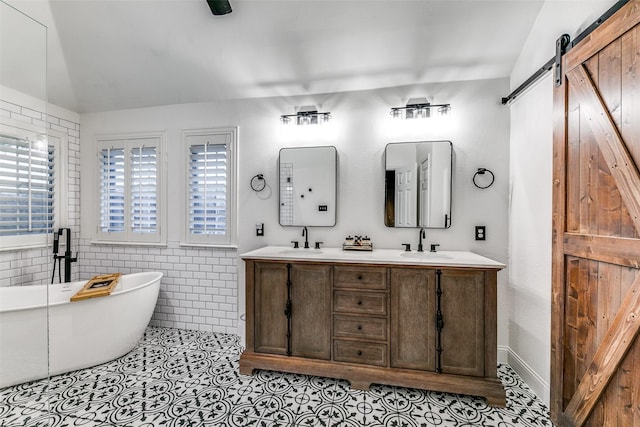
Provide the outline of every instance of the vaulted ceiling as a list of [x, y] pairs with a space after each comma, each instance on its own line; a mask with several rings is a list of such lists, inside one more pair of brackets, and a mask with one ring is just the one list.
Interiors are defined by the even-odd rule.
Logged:
[[48, 96], [50, 102], [80, 113], [160, 105], [240, 98], [304, 95], [397, 86], [409, 84], [508, 77], [544, 0], [230, 0], [233, 10], [229, 15], [213, 16], [205, 0], [3, 0], [48, 26]]

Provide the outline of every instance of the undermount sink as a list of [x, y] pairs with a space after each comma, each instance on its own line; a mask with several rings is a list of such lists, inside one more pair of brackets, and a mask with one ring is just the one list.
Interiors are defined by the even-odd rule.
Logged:
[[322, 250], [314, 249], [302, 249], [304, 248], [295, 249], [291, 248], [293, 249], [287, 249], [279, 251], [278, 253], [284, 255], [297, 255], [314, 254], [312, 255], [322, 254]]
[[434, 252], [401, 252], [401, 256], [412, 258], [423, 259], [427, 260], [428, 259], [451, 259], [451, 256], [445, 254]]

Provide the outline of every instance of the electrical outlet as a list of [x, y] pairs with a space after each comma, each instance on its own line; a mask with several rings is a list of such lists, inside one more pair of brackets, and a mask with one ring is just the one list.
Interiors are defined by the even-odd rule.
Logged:
[[256, 236], [264, 236], [264, 225], [265, 224], [257, 222], [259, 223], [256, 223]]
[[482, 240], [482, 241], [486, 240], [486, 227], [484, 226], [475, 226], [475, 240]]

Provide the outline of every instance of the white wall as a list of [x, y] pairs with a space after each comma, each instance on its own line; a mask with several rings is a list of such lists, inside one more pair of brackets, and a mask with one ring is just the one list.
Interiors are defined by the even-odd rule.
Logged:
[[[550, 361], [551, 263], [552, 131], [553, 79], [550, 72], [532, 88], [515, 100], [511, 106], [509, 247], [509, 273], [508, 298], [510, 302], [508, 345], [508, 361], [544, 402], [549, 403]], [[549, 0], [543, 6], [511, 75], [510, 85], [513, 90], [555, 54], [555, 40], [566, 32], [573, 38], [613, 5], [614, 1], [571, 1]]]
[[[300, 227], [281, 227], [278, 222], [277, 156], [281, 147], [335, 145], [338, 152], [338, 206], [337, 225], [332, 228], [310, 227], [310, 241], [323, 241], [326, 246], [340, 246], [347, 234], [368, 234], [377, 248], [401, 248], [401, 243], [408, 242], [417, 245], [417, 230], [388, 229], [383, 225], [384, 189], [384, 148], [390, 141], [450, 139], [455, 151], [453, 188], [453, 225], [450, 229], [427, 231], [427, 243], [440, 243], [441, 249], [471, 250], [506, 263], [507, 256], [508, 145], [509, 113], [498, 101], [509, 91], [507, 79], [425, 85], [323, 95], [312, 98], [274, 98], [178, 105], [82, 115], [82, 238], [88, 246], [95, 226], [96, 208], [95, 135], [100, 133], [167, 130], [170, 166], [169, 171], [169, 248], [153, 248], [134, 262], [126, 259], [128, 251], [144, 251], [144, 248], [127, 249], [105, 248], [106, 257], [122, 259], [106, 266], [112, 268], [134, 264], [134, 269], [144, 268], [147, 257], [160, 266], [152, 257], [176, 256], [184, 196], [182, 185], [180, 134], [181, 129], [239, 125], [239, 254], [266, 245], [289, 245], [290, 240], [302, 240]], [[433, 96], [436, 103], [452, 103], [452, 117], [450, 130], [428, 127], [416, 128], [417, 124], [406, 120], [404, 130], [391, 122], [390, 107], [404, 105], [409, 97]], [[326, 127], [283, 127], [278, 116], [294, 112], [294, 106], [314, 104], [333, 114], [332, 124]], [[177, 274], [168, 285], [163, 278], [163, 302], [168, 312], [190, 301], [199, 301], [199, 294], [189, 294], [188, 289], [193, 280]], [[499, 273], [499, 343], [507, 344], [506, 272]], [[479, 166], [491, 169], [496, 174], [496, 182], [490, 189], [478, 190], [471, 182], [472, 175]], [[243, 262], [237, 264], [237, 306], [230, 306], [236, 317], [244, 312], [244, 285]], [[164, 313], [164, 319], [156, 318], [156, 322], [174, 320], [181, 326], [203, 328], [204, 324], [191, 321], [186, 313]], [[234, 266], [229, 266], [228, 278], [199, 286], [199, 291], [214, 292], [233, 283]], [[249, 187], [251, 177], [262, 172], [267, 182], [267, 188], [258, 194]], [[474, 225], [486, 225], [488, 239], [482, 243], [474, 241]], [[188, 274], [196, 265], [184, 265], [179, 259], [168, 267]], [[219, 253], [199, 254], [204, 263], [220, 261]], [[265, 223], [265, 237], [255, 237], [255, 222]], [[101, 246], [92, 246], [97, 265]], [[241, 321], [236, 331], [244, 336], [244, 325]], [[227, 326], [224, 331], [236, 332], [233, 327]], [[206, 274], [197, 280], [207, 280]]]

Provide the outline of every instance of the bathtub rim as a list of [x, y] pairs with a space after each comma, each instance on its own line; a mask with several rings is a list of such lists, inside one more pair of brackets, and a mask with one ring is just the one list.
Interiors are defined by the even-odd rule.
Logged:
[[[143, 272], [130, 273], [122, 275], [122, 278], [126, 277], [149, 274], [155, 274], [152, 279], [148, 281], [129, 289], [122, 289], [120, 282], [113, 293], [106, 296], [115, 296], [132, 292], [151, 285], [157, 281], [160, 281], [164, 275], [164, 273], [160, 271], [145, 271]], [[71, 303], [70, 299], [63, 301], [51, 302], [47, 304], [41, 304], [24, 306], [5, 309], [0, 308], [0, 314], [8, 313], [25, 310], [44, 309]], [[24, 288], [34, 286], [43, 288], [52, 286], [61, 287], [73, 284], [77, 286], [79, 284], [78, 290], [88, 282], [88, 280], [79, 280], [73, 282], [38, 285], [16, 286], [4, 287], [0, 288], [0, 294], [4, 289], [19, 288]], [[74, 301], [75, 304], [85, 301], [95, 300], [102, 297], [92, 298], [84, 300]], [[50, 294], [47, 292], [47, 301]], [[73, 295], [72, 293], [69, 298]]]

